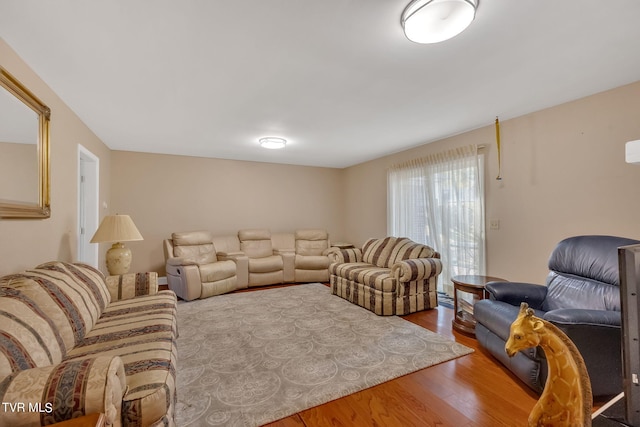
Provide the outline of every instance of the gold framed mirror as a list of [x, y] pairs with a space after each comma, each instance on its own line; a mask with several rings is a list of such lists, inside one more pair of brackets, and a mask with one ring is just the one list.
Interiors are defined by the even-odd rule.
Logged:
[[45, 105], [8, 72], [0, 66], [0, 218], [50, 218], [50, 157], [49, 134], [50, 109]]

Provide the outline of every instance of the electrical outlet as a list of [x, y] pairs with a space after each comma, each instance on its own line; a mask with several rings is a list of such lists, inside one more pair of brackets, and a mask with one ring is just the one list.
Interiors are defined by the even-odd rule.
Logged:
[[494, 219], [490, 220], [490, 229], [493, 230], [499, 230], [500, 228], [500, 220], [498, 219]]

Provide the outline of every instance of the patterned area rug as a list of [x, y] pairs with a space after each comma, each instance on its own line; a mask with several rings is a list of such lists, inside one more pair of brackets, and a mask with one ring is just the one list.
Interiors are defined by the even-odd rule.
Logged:
[[178, 307], [178, 400], [176, 420], [178, 426], [259, 426], [423, 368], [471, 353], [471, 349], [395, 316], [382, 317], [331, 294], [330, 289], [320, 283], [267, 290], [223, 295], [191, 302], [181, 302]]

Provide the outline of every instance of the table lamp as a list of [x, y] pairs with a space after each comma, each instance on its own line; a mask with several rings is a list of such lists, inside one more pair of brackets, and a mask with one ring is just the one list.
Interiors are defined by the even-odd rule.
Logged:
[[108, 271], [110, 275], [121, 275], [128, 272], [131, 264], [132, 255], [130, 249], [120, 242], [144, 240], [129, 215], [122, 215], [118, 214], [106, 216], [102, 221], [99, 227], [90, 241], [92, 243], [115, 242], [106, 254], [106, 263]]

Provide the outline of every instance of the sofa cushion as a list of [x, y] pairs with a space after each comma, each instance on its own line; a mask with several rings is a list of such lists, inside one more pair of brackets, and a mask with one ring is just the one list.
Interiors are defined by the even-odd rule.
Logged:
[[548, 293], [542, 308], [546, 311], [562, 308], [578, 308], [620, 311], [619, 269], [617, 248], [621, 246], [637, 244], [637, 240], [611, 236], [588, 235], [571, 237], [560, 241], [552, 253], [548, 263], [550, 272], [547, 278]]
[[177, 305], [175, 295], [169, 291], [162, 291], [155, 295], [139, 297], [132, 299], [113, 302], [105, 311], [93, 329], [78, 346], [68, 353], [67, 360], [77, 360], [102, 355], [120, 356], [124, 364], [128, 392], [123, 399], [123, 426], [151, 425], [164, 417], [172, 406], [175, 388], [177, 352], [175, 342], [177, 335], [176, 311]]
[[172, 240], [174, 245], [179, 246], [187, 246], [200, 245], [212, 243], [212, 233], [207, 231], [190, 231], [188, 232], [178, 232], [172, 233]]
[[104, 283], [104, 276], [97, 270], [89, 266], [56, 262], [42, 265], [33, 270], [3, 277], [0, 282], [0, 339], [4, 342], [0, 346], [0, 377], [8, 374], [12, 371], [45, 366], [60, 362], [67, 352], [77, 344], [93, 326], [110, 300], [109, 294]]
[[238, 237], [240, 241], [240, 249], [250, 258], [261, 258], [271, 256], [273, 255], [273, 250], [270, 231], [265, 229], [248, 229], [238, 231]]
[[249, 273], [264, 273], [277, 271], [282, 270], [284, 265], [282, 257], [278, 255], [273, 255], [265, 257], [259, 258], [249, 259]]
[[432, 247], [414, 242], [407, 238], [387, 237], [382, 239], [369, 239], [363, 246], [363, 261], [384, 268], [390, 268], [397, 262], [408, 259], [417, 258], [424, 258], [439, 257], [439, 255]]
[[203, 282], [213, 282], [225, 279], [232, 277], [236, 275], [236, 265], [233, 261], [227, 260], [229, 261], [219, 261], [215, 263], [203, 265], [202, 264], [199, 268], [201, 280]]
[[388, 268], [389, 266], [388, 261], [391, 255], [391, 253], [398, 239], [395, 237], [387, 237], [382, 239], [370, 239], [365, 242], [363, 246], [363, 261], [378, 267]]
[[332, 274], [377, 290], [387, 292], [396, 292], [396, 281], [391, 275], [391, 270], [387, 268], [379, 268], [367, 263], [350, 263], [348, 264], [333, 264], [330, 266]]
[[330, 264], [329, 269], [330, 274], [343, 278], [351, 280], [352, 277], [351, 272], [356, 271], [360, 269], [373, 267], [370, 263], [358, 262], [353, 262], [351, 263], [334, 263]]
[[306, 269], [310, 270], [327, 269], [329, 266], [329, 257], [321, 255], [317, 256], [307, 256], [295, 255], [295, 269]]
[[36, 301], [47, 296], [32, 295], [36, 292], [23, 291], [28, 287], [33, 287], [39, 290], [40, 286], [31, 278], [23, 276], [14, 275], [3, 278], [0, 282], [0, 379], [4, 378], [13, 372], [38, 367], [42, 367], [58, 363], [62, 360], [68, 348], [66, 343], [52, 319], [48, 314], [39, 308]]
[[376, 267], [370, 267], [352, 271], [351, 275], [354, 276], [353, 280], [364, 285], [383, 292], [396, 292], [397, 288], [397, 281], [392, 277], [389, 269]]
[[295, 251], [297, 255], [308, 256], [321, 256], [326, 249], [328, 249], [328, 240], [296, 240], [295, 245]]
[[325, 230], [315, 229], [307, 229], [305, 230], [296, 230], [295, 235], [295, 250], [296, 254], [306, 256], [317, 256], [322, 255], [325, 250], [328, 249], [328, 234]]
[[186, 262], [198, 264], [198, 265], [212, 263], [217, 261], [216, 250], [212, 242], [212, 236], [210, 232], [202, 231], [196, 231], [192, 232], [188, 232], [172, 233], [172, 239], [174, 247], [174, 257], [183, 258]]
[[328, 233], [323, 229], [300, 229], [295, 231], [295, 240], [308, 240], [317, 241], [328, 240]]
[[407, 238], [399, 238], [392, 250], [387, 263], [387, 267], [391, 267], [396, 263], [405, 260], [423, 258], [438, 258], [439, 254], [432, 248], [426, 245], [415, 242]]

